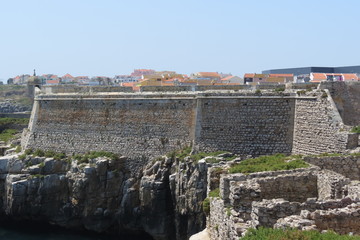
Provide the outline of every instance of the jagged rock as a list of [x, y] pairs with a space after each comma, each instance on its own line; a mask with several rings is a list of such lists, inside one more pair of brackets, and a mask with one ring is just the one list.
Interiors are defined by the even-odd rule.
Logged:
[[162, 160], [149, 164], [138, 177], [129, 174], [123, 163], [128, 159], [121, 157], [117, 161], [103, 157], [91, 160], [87, 163], [70, 162], [66, 160], [56, 160], [52, 158], [26, 156], [23, 160], [18, 159], [20, 154], [0, 157], [0, 215], [6, 215], [14, 219], [29, 220], [42, 220], [69, 228], [83, 228], [99, 232], [121, 233], [122, 232], [132, 233], [146, 232], [156, 240], [179, 239], [177, 240], [187, 239], [192, 235], [205, 227], [205, 217], [202, 211], [201, 204], [206, 195], [207, 183], [207, 166], [205, 161], [200, 161], [199, 164], [188, 162], [178, 162], [166, 157]]

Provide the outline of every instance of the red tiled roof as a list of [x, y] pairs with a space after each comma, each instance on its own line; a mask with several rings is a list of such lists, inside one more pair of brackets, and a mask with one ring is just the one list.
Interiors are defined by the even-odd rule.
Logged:
[[73, 76], [69, 74], [65, 74], [62, 78], [73, 78]]
[[327, 78], [325, 73], [312, 73], [313, 77], [313, 81], [317, 81], [326, 80]]
[[59, 84], [60, 82], [60, 80], [58, 79], [56, 80], [47, 80], [46, 83], [49, 84]]
[[245, 75], [244, 73], [244, 78], [253, 78], [255, 75], [255, 73], [246, 73]]
[[229, 80], [235, 76], [229, 75], [231, 76], [228, 76], [224, 78], [220, 79], [223, 81], [225, 81]]
[[343, 74], [344, 78], [344, 80], [359, 80], [359, 79], [356, 74]]
[[174, 86], [174, 83], [170, 82], [162, 82], [161, 86]]
[[203, 77], [219, 77], [220, 79], [220, 75], [216, 72], [198, 72], [198, 76], [199, 75]]
[[134, 87], [136, 83], [137, 82], [124, 82], [126, 83], [122, 83], [121, 86], [128, 87]]

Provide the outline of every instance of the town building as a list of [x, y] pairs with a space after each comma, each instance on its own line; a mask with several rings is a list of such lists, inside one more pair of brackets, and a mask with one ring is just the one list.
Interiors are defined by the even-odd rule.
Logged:
[[143, 75], [149, 75], [157, 73], [154, 71], [156, 70], [150, 69], [134, 69], [133, 73], [131, 73], [131, 76], [134, 77], [141, 77]]
[[294, 75], [292, 74], [263, 74], [251, 73], [248, 73], [244, 74], [244, 84], [249, 84], [268, 83], [282, 83], [293, 82], [294, 80]]
[[75, 78], [71, 75], [67, 73], [66, 75], [65, 73], [65, 75], [61, 77], [61, 82], [64, 83], [73, 83], [75, 80]]
[[241, 78], [237, 76], [233, 76], [232, 75], [225, 77], [221, 79], [221, 84], [225, 85], [230, 83], [231, 84], [244, 84], [244, 79]]
[[196, 73], [192, 73], [190, 77], [194, 79], [201, 80], [210, 80], [216, 82], [220, 82], [221, 78], [220, 74], [216, 72], [198, 72]]
[[275, 69], [265, 70], [261, 72], [264, 74], [292, 74], [296, 77], [300, 76], [301, 79], [305, 78], [306, 76], [310, 76], [310, 73], [352, 73], [359, 74], [360, 72], [360, 65], [355, 66], [335, 67], [315, 67], [311, 66], [311, 67], [290, 68], [279, 69]]

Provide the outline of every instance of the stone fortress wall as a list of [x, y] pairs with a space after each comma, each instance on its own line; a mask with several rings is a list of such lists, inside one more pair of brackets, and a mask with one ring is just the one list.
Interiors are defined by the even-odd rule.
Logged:
[[325, 98], [322, 93], [302, 95], [292, 92], [280, 93], [273, 90], [261, 90], [260, 94], [250, 90], [224, 90], [192, 92], [152, 92], [132, 93], [126, 88], [115, 92], [115, 88], [102, 91], [96, 88], [84, 88], [74, 94], [71, 89], [59, 88], [46, 88], [37, 94], [28, 131], [24, 134], [23, 147], [28, 148], [50, 150], [72, 153], [80, 153], [103, 150], [122, 154], [132, 158], [149, 159], [192, 144], [196, 151], [226, 150], [239, 154], [261, 155], [277, 153], [287, 153], [316, 154], [326, 152], [342, 152], [347, 149], [348, 131], [342, 131], [344, 125], [329, 93]]

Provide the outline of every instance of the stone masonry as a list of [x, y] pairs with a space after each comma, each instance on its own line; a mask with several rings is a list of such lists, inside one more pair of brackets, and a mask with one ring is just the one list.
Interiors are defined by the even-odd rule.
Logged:
[[191, 92], [154, 92], [132, 93], [85, 91], [78, 93], [58, 92], [62, 89], [56, 89], [55, 94], [46, 88], [46, 92], [39, 92], [36, 96], [29, 128], [24, 133], [22, 144], [24, 148], [42, 149], [70, 153], [81, 153], [102, 150], [121, 154], [133, 159], [148, 159], [192, 145], [195, 151], [207, 151], [226, 150], [239, 154], [255, 156], [278, 153], [319, 153], [332, 151], [343, 152], [347, 149], [348, 131], [341, 131], [343, 124], [341, 119], [330, 117], [340, 115], [332, 105], [330, 96], [323, 98], [322, 92], [305, 95], [298, 95], [293, 92], [278, 93], [274, 90], [262, 90], [260, 94], [250, 90], [238, 90]]

